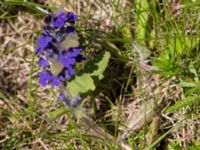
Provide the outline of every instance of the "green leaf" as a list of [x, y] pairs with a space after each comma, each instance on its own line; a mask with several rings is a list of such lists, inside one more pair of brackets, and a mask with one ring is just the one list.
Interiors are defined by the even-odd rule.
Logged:
[[185, 4], [181, 7], [186, 8], [190, 8], [196, 6], [200, 6], [200, 2], [189, 2]]
[[148, 21], [148, 14], [149, 4], [147, 0], [141, 0], [136, 6], [136, 25], [137, 33], [136, 35], [137, 39], [142, 40], [144, 43], [146, 29], [146, 25]]
[[70, 91], [72, 95], [72, 96], [76, 98], [80, 93], [85, 93], [89, 91], [90, 90], [95, 90], [94, 80], [92, 79], [91, 74], [85, 73], [81, 74], [83, 75], [77, 76], [76, 76], [74, 80], [70, 81], [67, 86]]
[[68, 83], [67, 87], [70, 91], [71, 95], [75, 98], [82, 93], [86, 93], [91, 90], [95, 90], [94, 78], [96, 77], [100, 80], [104, 77], [103, 74], [108, 64], [110, 57], [110, 52], [105, 52], [97, 56], [86, 64], [86, 66], [82, 74], [76, 76], [75, 79], [74, 79], [69, 82]]
[[96, 57], [94, 59], [89, 62], [88, 63], [84, 71], [84, 72], [88, 72], [91, 76], [97, 76], [99, 80], [103, 79], [104, 75], [103, 77], [103, 72], [104, 72], [108, 64], [110, 57], [110, 52], [105, 52]]
[[190, 63], [188, 67], [189, 71], [195, 75], [194, 80], [197, 81], [199, 80], [198, 75], [198, 74], [195, 67], [193, 63]]
[[192, 82], [188, 82], [182, 81], [183, 82], [179, 82], [177, 85], [181, 87], [197, 87], [198, 85], [196, 83]]
[[60, 108], [55, 110], [48, 113], [48, 116], [51, 118], [49, 119], [53, 119], [53, 120], [60, 116], [66, 112], [66, 108], [64, 107], [65, 108]]

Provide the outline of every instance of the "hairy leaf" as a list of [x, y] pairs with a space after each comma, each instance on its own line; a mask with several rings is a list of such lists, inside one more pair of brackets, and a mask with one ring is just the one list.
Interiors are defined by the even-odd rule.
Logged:
[[70, 91], [72, 95], [72, 96], [76, 98], [79, 94], [84, 93], [86, 93], [91, 90], [95, 90], [94, 77], [98, 77], [98, 78], [100, 81], [103, 77], [103, 73], [105, 70], [108, 64], [110, 56], [110, 53], [108, 52], [104, 52], [90, 61], [88, 63], [84, 71], [82, 72], [85, 72], [75, 77], [75, 79], [74, 79], [68, 83], [67, 87]]

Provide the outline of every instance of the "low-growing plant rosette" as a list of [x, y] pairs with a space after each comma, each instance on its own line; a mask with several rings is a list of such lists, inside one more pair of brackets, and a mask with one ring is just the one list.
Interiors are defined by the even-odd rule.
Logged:
[[77, 16], [72, 12], [66, 13], [62, 12], [58, 14], [50, 13], [45, 19], [45, 26], [43, 26], [40, 36], [37, 41], [36, 55], [42, 56], [39, 58], [38, 65], [42, 70], [39, 74], [39, 83], [43, 86], [51, 85], [53, 88], [55, 87], [59, 88], [61, 92], [58, 95], [58, 99], [65, 103], [66, 107], [77, 108], [81, 103], [82, 99], [81, 95], [90, 91], [94, 91], [96, 87], [95, 84], [97, 80], [103, 79], [103, 73], [108, 65], [110, 57], [110, 52], [104, 51], [96, 56], [90, 60], [84, 65], [85, 67], [78, 75], [76, 72], [75, 67], [77, 63], [81, 62], [86, 59], [81, 54], [83, 49], [80, 47], [79, 38], [78, 34], [74, 25], [77, 20]]

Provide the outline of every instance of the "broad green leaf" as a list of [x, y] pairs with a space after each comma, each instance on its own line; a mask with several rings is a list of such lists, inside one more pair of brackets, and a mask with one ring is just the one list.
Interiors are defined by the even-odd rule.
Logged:
[[83, 93], [86, 93], [91, 90], [95, 90], [94, 77], [98, 77], [98, 78], [100, 81], [103, 77], [103, 73], [105, 70], [108, 64], [110, 58], [110, 54], [109, 52], [105, 52], [97, 56], [86, 64], [86, 66], [82, 74], [76, 76], [72, 81], [68, 82], [67, 88], [70, 90], [71, 95], [75, 98], [77, 98], [77, 96]]
[[92, 76], [97, 76], [99, 80], [103, 79], [103, 73], [105, 70], [108, 64], [110, 57], [110, 52], [105, 52], [96, 57], [94, 59], [89, 62], [88, 63], [84, 71], [85, 72], [89, 73]]
[[96, 64], [98, 67], [98, 69], [93, 71], [94, 72], [90, 75], [94, 76], [98, 76], [99, 80], [103, 79], [104, 75], [103, 77], [103, 72], [104, 72], [108, 64], [110, 57], [110, 53], [109, 52], [105, 52], [103, 55], [102, 60], [96, 63]]
[[81, 93], [85, 93], [89, 91], [90, 90], [95, 90], [94, 80], [92, 79], [91, 74], [85, 73], [81, 74], [83, 75], [77, 76], [76, 76], [74, 80], [70, 81], [67, 86], [71, 93], [73, 97], [77, 98], [77, 96]]

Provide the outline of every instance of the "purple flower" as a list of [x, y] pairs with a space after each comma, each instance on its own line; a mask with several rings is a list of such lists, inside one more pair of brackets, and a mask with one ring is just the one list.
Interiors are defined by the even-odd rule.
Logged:
[[37, 46], [36, 55], [41, 54], [43, 51], [48, 45], [48, 43], [52, 41], [52, 37], [48, 35], [42, 34], [38, 40], [37, 41]]
[[59, 100], [64, 101], [65, 100], [65, 96], [64, 95], [60, 93], [58, 97], [58, 99], [61, 99]]
[[82, 97], [80, 96], [78, 96], [76, 100], [70, 95], [69, 94], [66, 98], [64, 94], [60, 93], [58, 97], [58, 99], [65, 103], [67, 107], [73, 107], [74, 108], [78, 106], [82, 101]]
[[45, 72], [40, 72], [39, 74], [40, 76], [39, 83], [44, 86], [45, 86], [50, 82], [52, 78], [51, 77], [51, 73], [48, 71], [43, 71]]
[[76, 70], [75, 72], [74, 67], [73, 69], [72, 67], [68, 69], [68, 72], [71, 76], [76, 74]]
[[80, 103], [82, 101], [82, 97], [80, 95], [77, 97], [77, 101]]
[[58, 77], [52, 76], [52, 83], [51, 81], [52, 87], [56, 87], [54, 86], [59, 87], [60, 85], [60, 78]]
[[64, 65], [64, 67], [68, 68], [73, 65], [74, 65], [76, 61], [75, 60], [73, 57], [69, 57], [66, 55], [61, 55], [58, 61], [60, 61], [58, 62]]
[[86, 58], [79, 54], [76, 58], [76, 62], [83, 62], [81, 61], [86, 60]]
[[58, 99], [65, 103], [67, 107], [68, 105], [68, 108], [71, 104], [70, 105], [70, 100], [66, 98], [63, 94], [60, 93], [58, 97]]
[[71, 76], [68, 71], [67, 69], [65, 72], [65, 76], [66, 80], [70, 80]]
[[68, 16], [66, 16], [64, 12], [61, 12], [58, 16], [54, 16], [53, 19], [53, 25], [55, 28], [59, 27], [63, 27], [64, 26], [66, 21], [68, 20]]
[[73, 50], [68, 52], [67, 55], [70, 57], [75, 57], [80, 54], [80, 52], [83, 50], [80, 48], [74, 48]]
[[43, 68], [45, 69], [46, 68], [50, 65], [49, 64], [47, 60], [43, 58], [40, 58], [38, 62], [38, 65]]
[[75, 101], [74, 99], [71, 103], [71, 105], [74, 109], [75, 108], [82, 102], [82, 97], [79, 95]]
[[82, 49], [78, 48], [75, 48], [70, 51], [64, 52], [66, 53], [61, 54], [61, 56], [60, 56], [58, 61], [62, 64], [67, 68], [69, 68], [69, 67], [74, 65], [76, 62], [76, 58], [80, 53]]
[[65, 72], [65, 76], [66, 80], [70, 80], [72, 78], [70, 77], [76, 74], [75, 70], [71, 67], [71, 68], [66, 69]]
[[39, 73], [40, 77], [39, 82], [41, 85], [45, 86], [49, 83], [51, 83], [52, 87], [59, 87], [61, 83], [61, 81], [65, 81], [66, 80], [63, 76], [63, 75], [56, 76], [52, 75], [52, 74], [49, 70], [45, 70], [45, 71]]
[[77, 22], [77, 17], [73, 12], [69, 12], [68, 15], [68, 20], [66, 20], [70, 23], [74, 24], [75, 22], [76, 20]]
[[75, 28], [71, 26], [67, 26], [66, 29], [67, 34], [68, 33], [75, 32], [77, 30]]

